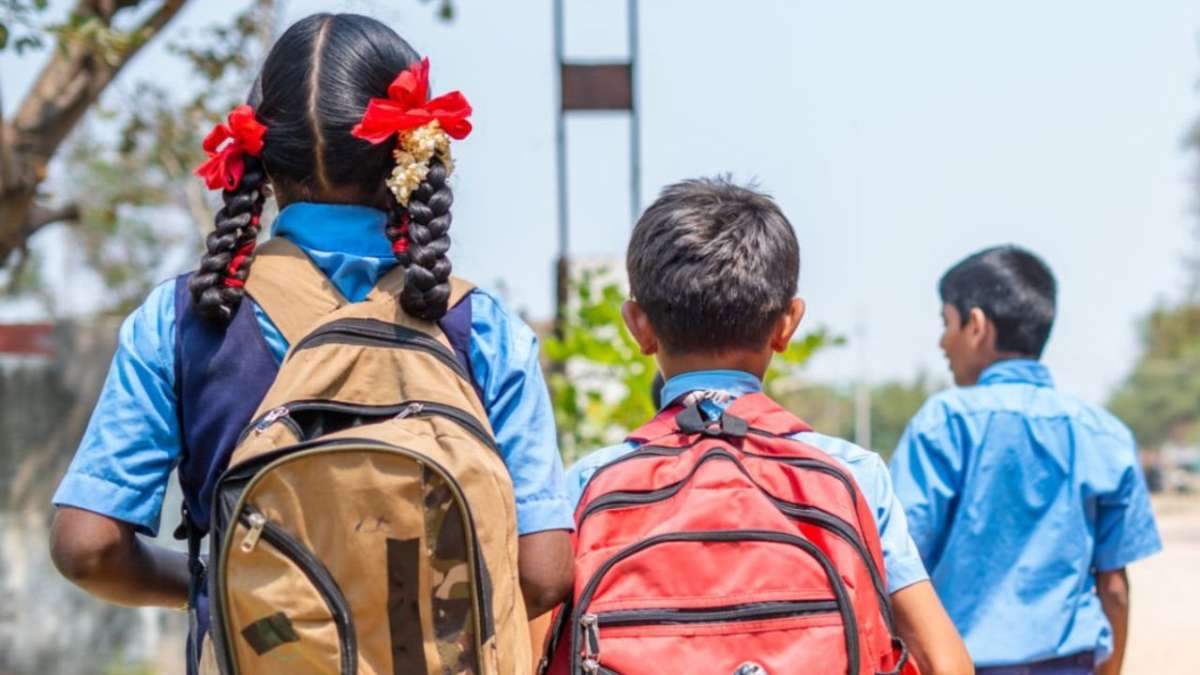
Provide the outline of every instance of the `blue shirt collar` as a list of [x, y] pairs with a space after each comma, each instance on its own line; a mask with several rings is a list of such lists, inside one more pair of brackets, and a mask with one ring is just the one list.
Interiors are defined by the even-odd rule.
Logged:
[[692, 391], [703, 390], [719, 390], [727, 392], [736, 398], [747, 394], [761, 392], [763, 388], [762, 382], [755, 376], [747, 372], [734, 370], [701, 370], [682, 373], [674, 376], [666, 381], [662, 390], [661, 400], [664, 408]]
[[1038, 361], [1030, 359], [1016, 358], [1002, 360], [992, 364], [981, 373], [978, 385], [1007, 384], [1026, 384], [1042, 387], [1053, 387], [1053, 381], [1048, 368]]
[[391, 244], [385, 233], [387, 213], [374, 208], [358, 205], [300, 202], [287, 205], [277, 216], [272, 225], [271, 236], [283, 236], [304, 249], [326, 252], [336, 252], [362, 257], [392, 259]]

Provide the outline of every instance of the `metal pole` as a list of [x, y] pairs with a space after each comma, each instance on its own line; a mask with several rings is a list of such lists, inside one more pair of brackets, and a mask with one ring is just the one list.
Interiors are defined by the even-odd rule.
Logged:
[[555, 333], [561, 339], [564, 335], [566, 308], [569, 291], [569, 226], [568, 221], [565, 111], [562, 105], [562, 69], [565, 57], [564, 38], [564, 15], [563, 0], [553, 0], [555, 65], [558, 90], [556, 117], [557, 205], [558, 213], [558, 254], [556, 264]]
[[631, 226], [639, 219], [641, 207], [641, 160], [640, 121], [638, 101], [638, 51], [639, 35], [638, 12], [639, 5], [638, 0], [628, 0], [628, 28], [630, 76], [630, 172]]

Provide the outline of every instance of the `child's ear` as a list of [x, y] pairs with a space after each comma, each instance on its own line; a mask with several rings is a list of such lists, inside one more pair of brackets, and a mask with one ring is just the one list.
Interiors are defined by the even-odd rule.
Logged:
[[993, 327], [982, 309], [976, 307], [969, 311], [964, 329], [965, 333], [970, 345], [975, 349], [980, 349], [984, 347], [988, 344]]
[[796, 297], [791, 300], [776, 323], [770, 342], [771, 349], [777, 353], [782, 353], [787, 349], [806, 311], [806, 304], [802, 298]]
[[621, 310], [622, 317], [630, 333], [639, 347], [642, 354], [648, 356], [656, 354], [659, 349], [658, 339], [645, 312], [636, 301], [631, 299], [623, 303]]

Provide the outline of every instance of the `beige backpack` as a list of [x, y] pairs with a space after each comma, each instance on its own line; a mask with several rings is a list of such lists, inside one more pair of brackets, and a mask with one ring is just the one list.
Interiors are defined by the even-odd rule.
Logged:
[[[280, 238], [260, 247], [245, 288], [291, 344], [276, 379], [235, 450], [215, 491], [208, 581], [212, 623], [202, 651], [200, 672], [245, 675], [273, 673], [354, 675], [449, 674], [507, 675], [531, 671], [530, 640], [518, 583], [516, 519], [512, 485], [477, 393], [438, 325], [407, 317], [396, 299], [403, 282], [402, 269], [386, 275], [363, 303], [347, 303], [300, 249]], [[455, 278], [450, 303], [458, 303], [472, 287]]]

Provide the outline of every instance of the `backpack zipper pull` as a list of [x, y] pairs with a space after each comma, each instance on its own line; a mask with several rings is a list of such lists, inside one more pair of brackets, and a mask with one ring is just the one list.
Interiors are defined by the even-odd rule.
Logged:
[[424, 408], [424, 403], [414, 402], [408, 405], [397, 414], [395, 415], [394, 419], [401, 420], [421, 413]]
[[580, 617], [580, 625], [583, 631], [582, 660], [581, 667], [583, 672], [595, 675], [600, 671], [600, 653], [598, 629], [598, 617], [594, 614], [587, 613]]
[[288, 415], [290, 411], [286, 406], [280, 406], [269, 411], [255, 427], [254, 435], [259, 435], [265, 431], [269, 426], [279, 420], [279, 419]]
[[249, 553], [253, 551], [265, 527], [267, 520], [263, 514], [255, 511], [250, 513], [247, 518], [250, 524], [250, 528], [240, 546], [243, 553]]

